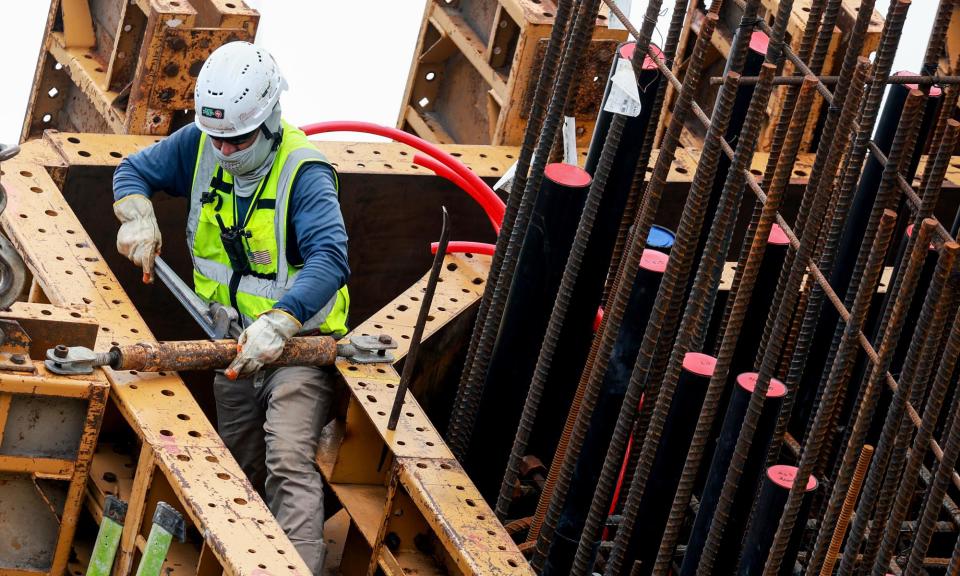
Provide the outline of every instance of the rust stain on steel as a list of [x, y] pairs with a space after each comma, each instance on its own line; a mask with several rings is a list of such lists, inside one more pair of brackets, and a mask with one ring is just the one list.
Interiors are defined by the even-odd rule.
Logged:
[[[151, 372], [208, 369], [223, 368], [230, 364], [237, 355], [237, 340], [222, 340], [170, 341], [162, 342], [146, 341], [126, 346], [115, 346], [110, 350], [120, 353], [120, 363], [116, 368], [122, 370], [135, 370]], [[273, 364], [292, 366], [325, 366], [332, 365], [336, 359], [337, 349], [336, 341], [330, 336], [295, 337], [288, 341], [281, 355]]]

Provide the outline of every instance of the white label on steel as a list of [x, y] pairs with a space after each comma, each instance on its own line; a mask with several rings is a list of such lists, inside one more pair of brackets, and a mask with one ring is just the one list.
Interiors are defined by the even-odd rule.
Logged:
[[636, 77], [634, 73], [632, 63], [627, 59], [619, 58], [617, 62], [617, 68], [611, 80], [610, 92], [604, 105], [604, 110], [612, 113], [634, 117], [638, 116], [641, 110], [641, 106]]
[[515, 161], [506, 171], [493, 187], [493, 191], [504, 191], [509, 193], [517, 168], [517, 162]]
[[577, 166], [577, 162], [578, 156], [576, 142], [576, 121], [574, 116], [565, 116], [563, 127], [563, 147], [564, 153], [563, 162], [567, 164]]

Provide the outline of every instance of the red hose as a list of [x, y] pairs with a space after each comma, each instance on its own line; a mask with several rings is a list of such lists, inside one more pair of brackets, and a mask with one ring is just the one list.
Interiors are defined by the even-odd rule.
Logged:
[[502, 221], [505, 209], [504, 203], [493, 193], [492, 197], [496, 202], [491, 201], [491, 195], [487, 195], [484, 190], [477, 190], [455, 172], [448, 167], [432, 157], [418, 153], [413, 158], [413, 163], [421, 166], [450, 181], [473, 198], [483, 209], [490, 220], [496, 234], [499, 234], [501, 221]]
[[[487, 255], [493, 255], [496, 247], [492, 244], [468, 241], [449, 241], [446, 254], [459, 253], [467, 253]], [[438, 241], [431, 243], [431, 254], [436, 254], [439, 247]]]
[[389, 138], [408, 145], [427, 154], [447, 167], [471, 185], [463, 190], [468, 192], [473, 191], [480, 195], [483, 200], [477, 200], [494, 222], [501, 222], [505, 208], [504, 204], [487, 184], [461, 162], [436, 146], [414, 135], [395, 128], [378, 125], [373, 123], [354, 121], [331, 121], [309, 124], [301, 127], [305, 134], [310, 135], [331, 132], [358, 132], [372, 134]]

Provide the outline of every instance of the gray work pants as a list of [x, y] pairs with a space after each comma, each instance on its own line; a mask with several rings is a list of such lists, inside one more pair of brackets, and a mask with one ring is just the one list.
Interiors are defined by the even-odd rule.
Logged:
[[268, 506], [299, 553], [316, 576], [322, 574], [325, 545], [322, 535], [324, 522], [322, 480], [315, 461], [319, 438], [333, 398], [333, 375], [325, 369], [312, 367], [286, 367], [267, 371], [264, 377], [256, 380], [252, 377], [231, 381], [218, 372], [214, 380], [219, 434], [256, 489], [263, 495]]

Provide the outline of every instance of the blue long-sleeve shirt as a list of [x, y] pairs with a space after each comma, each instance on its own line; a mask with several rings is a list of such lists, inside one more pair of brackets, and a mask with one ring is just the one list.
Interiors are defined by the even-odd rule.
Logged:
[[[350, 273], [347, 258], [347, 236], [340, 209], [332, 169], [322, 164], [308, 164], [301, 168], [292, 186], [288, 212], [288, 235], [287, 258], [291, 264], [303, 263], [292, 287], [274, 306], [289, 312], [302, 322], [315, 315], [346, 281]], [[149, 198], [155, 191], [162, 190], [171, 195], [189, 198], [201, 133], [195, 125], [189, 124], [157, 143], [122, 160], [114, 174], [113, 183], [115, 201], [131, 194], [141, 194]], [[251, 198], [236, 197], [239, 215], [246, 213]]]

